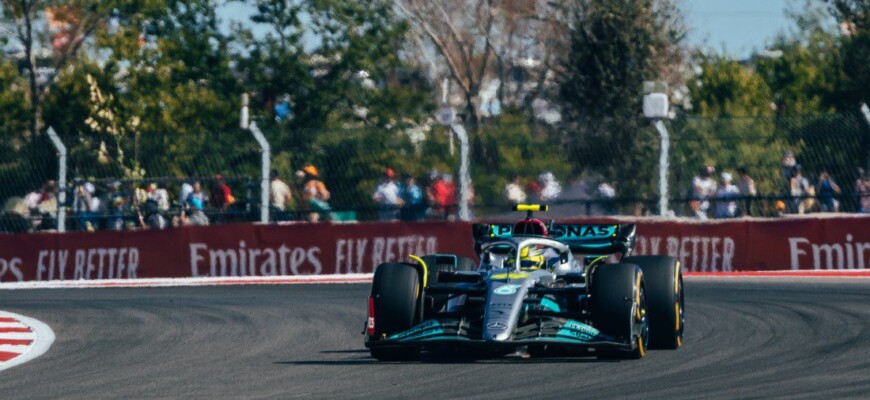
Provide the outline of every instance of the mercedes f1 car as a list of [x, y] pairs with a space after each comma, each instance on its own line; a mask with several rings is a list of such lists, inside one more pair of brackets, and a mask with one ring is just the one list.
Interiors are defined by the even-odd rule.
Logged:
[[[546, 211], [546, 205], [518, 205], [515, 210], [529, 212], [526, 218], [514, 224], [473, 224], [474, 247], [480, 261], [479, 266], [466, 257], [439, 254], [422, 257], [410, 256], [414, 263], [385, 263], [378, 266], [374, 274], [365, 329], [365, 344], [374, 358], [385, 361], [414, 360], [422, 351], [457, 350], [499, 355], [525, 351], [529, 356], [584, 355], [602, 358], [642, 358], [648, 348], [675, 349], [680, 347], [685, 326], [683, 285], [679, 262], [670, 256], [631, 256], [635, 241], [635, 225], [546, 223], [532, 216], [532, 211]], [[607, 263], [611, 256], [620, 258], [618, 263]]]

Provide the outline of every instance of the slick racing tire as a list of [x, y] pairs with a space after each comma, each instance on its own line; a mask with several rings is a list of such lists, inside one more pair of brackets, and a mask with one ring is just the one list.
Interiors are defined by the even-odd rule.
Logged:
[[684, 312], [684, 295], [682, 277], [679, 263], [674, 257], [660, 256], [635, 256], [625, 258], [623, 262], [636, 264], [642, 269], [644, 276], [647, 298], [646, 296], [650, 335], [649, 347], [656, 349], [678, 349], [681, 345], [685, 325]]
[[[420, 275], [415, 267], [406, 264], [396, 263], [384, 263], [379, 266], [375, 272], [373, 279], [371, 296], [374, 300], [375, 332], [375, 337], [379, 339], [389, 335], [408, 330], [417, 323], [418, 299], [422, 290]], [[412, 360], [419, 357], [420, 348], [371, 348], [371, 355], [378, 360], [387, 361]]]
[[610, 336], [619, 341], [632, 344], [631, 351], [618, 350], [605, 348], [596, 349], [597, 356], [601, 358], [623, 358], [636, 359], [641, 358], [645, 355], [647, 347], [649, 330], [646, 315], [646, 304], [643, 271], [635, 264], [619, 263], [621, 264], [605, 264], [598, 267], [593, 271], [590, 291], [593, 326], [606, 335]]

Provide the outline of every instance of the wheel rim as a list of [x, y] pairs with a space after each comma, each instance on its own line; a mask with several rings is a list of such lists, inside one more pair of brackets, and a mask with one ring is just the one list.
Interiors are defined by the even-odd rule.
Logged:
[[683, 283], [682, 279], [679, 279], [679, 287], [677, 307], [678, 307], [678, 315], [677, 315], [679, 326], [676, 333], [677, 337], [677, 344], [680, 345], [681, 343], [681, 339], [685, 327], [685, 323], [684, 310], [685, 310], [684, 303]]
[[640, 286], [635, 290], [638, 290], [637, 300], [635, 306], [637, 309], [634, 315], [634, 325], [638, 340], [638, 350], [641, 356], [644, 355], [649, 342], [649, 327], [647, 315], [646, 313], [645, 292], [642, 286]]

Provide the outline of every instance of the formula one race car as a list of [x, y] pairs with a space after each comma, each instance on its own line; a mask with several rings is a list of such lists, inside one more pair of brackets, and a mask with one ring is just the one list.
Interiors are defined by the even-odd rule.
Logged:
[[[365, 332], [365, 344], [375, 359], [386, 361], [414, 360], [422, 351], [461, 351], [466, 354], [502, 355], [517, 352], [533, 356], [593, 355], [600, 358], [642, 358], [649, 348], [674, 349], [680, 348], [684, 329], [684, 295], [679, 262], [670, 256], [631, 256], [635, 240], [635, 225], [586, 225], [545, 223], [532, 217], [532, 211], [546, 211], [547, 205], [517, 205], [514, 210], [529, 212], [526, 218], [514, 224], [477, 224], [473, 225], [475, 250], [481, 261], [479, 267], [469, 258], [453, 255], [410, 256], [416, 263], [386, 263], [379, 265], [374, 274]], [[619, 263], [609, 264], [605, 261], [614, 253], [620, 256]]]

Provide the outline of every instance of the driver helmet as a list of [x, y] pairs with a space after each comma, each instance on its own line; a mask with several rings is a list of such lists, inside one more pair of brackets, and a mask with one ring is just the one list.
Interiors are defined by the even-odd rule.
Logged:
[[[520, 252], [520, 268], [523, 270], [536, 270], [542, 268], [544, 265], [544, 257], [542, 249], [541, 249], [536, 246], [525, 246]], [[510, 264], [513, 264], [514, 260], [512, 258], [508, 260]]]

